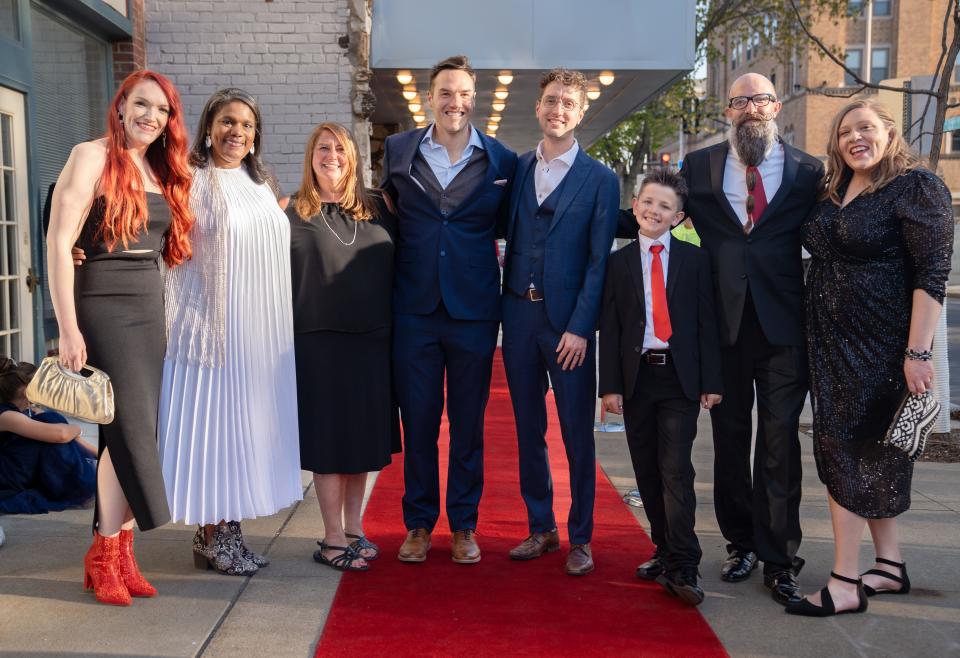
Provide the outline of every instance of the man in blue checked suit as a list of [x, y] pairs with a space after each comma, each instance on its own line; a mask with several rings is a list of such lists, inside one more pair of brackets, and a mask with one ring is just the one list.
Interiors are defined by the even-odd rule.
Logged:
[[438, 442], [446, 376], [446, 402], [451, 434], [445, 510], [453, 533], [452, 560], [463, 565], [479, 562], [481, 555], [475, 537], [483, 479], [483, 422], [500, 319], [499, 289], [500, 277], [495, 241], [505, 222], [517, 157], [497, 141], [480, 134], [470, 123], [475, 101], [475, 74], [465, 56], [453, 56], [436, 64], [431, 71], [428, 101], [436, 120], [431, 126], [390, 136], [385, 143], [382, 187], [394, 200], [398, 217], [394, 295], [393, 375], [404, 428], [404, 520], [408, 533], [397, 557], [404, 562], [424, 562], [440, 509]]
[[594, 569], [591, 548], [596, 469], [593, 428], [596, 402], [595, 339], [604, 282], [606, 260], [613, 242], [619, 207], [619, 184], [614, 172], [588, 156], [578, 145], [573, 132], [585, 113], [587, 81], [582, 73], [559, 68], [544, 74], [535, 112], [544, 136], [536, 150], [520, 156], [511, 198], [504, 269], [503, 312], [503, 358], [517, 426], [521, 493], [527, 509], [530, 535], [509, 553], [514, 560], [530, 560], [560, 547], [553, 507], [553, 488], [545, 440], [547, 420], [545, 395], [552, 384], [570, 472], [572, 501], [567, 524], [571, 546], [565, 568], [569, 575], [584, 575]]

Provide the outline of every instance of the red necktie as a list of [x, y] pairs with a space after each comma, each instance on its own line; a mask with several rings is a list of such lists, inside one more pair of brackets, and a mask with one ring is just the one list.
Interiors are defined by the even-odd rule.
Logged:
[[756, 166], [748, 166], [746, 172], [748, 196], [747, 201], [747, 211], [748, 221], [744, 227], [744, 232], [749, 233], [752, 229], [759, 221], [767, 205], [767, 200], [763, 184], [762, 177]]
[[651, 277], [652, 308], [654, 335], [660, 340], [666, 343], [672, 334], [672, 330], [667, 303], [663, 268], [660, 252], [665, 248], [662, 244], [656, 243], [649, 247], [652, 254]]

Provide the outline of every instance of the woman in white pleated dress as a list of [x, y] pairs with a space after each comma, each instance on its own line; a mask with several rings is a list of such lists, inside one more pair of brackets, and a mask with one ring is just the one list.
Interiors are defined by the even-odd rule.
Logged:
[[168, 274], [166, 285], [167, 351], [164, 362], [159, 437], [164, 479], [173, 520], [199, 525], [193, 544], [196, 565], [232, 575], [249, 575], [268, 562], [247, 548], [240, 527], [240, 520], [269, 515], [301, 499], [291, 286], [289, 225], [259, 157], [261, 117], [255, 98], [238, 88], [217, 91], [205, 104], [190, 159], [196, 169], [190, 203], [197, 220], [191, 235], [194, 258]]

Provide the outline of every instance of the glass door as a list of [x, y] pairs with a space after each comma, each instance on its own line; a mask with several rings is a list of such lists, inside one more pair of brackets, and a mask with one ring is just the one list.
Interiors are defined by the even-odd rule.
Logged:
[[0, 354], [18, 360], [33, 360], [33, 305], [32, 296], [37, 283], [31, 263], [31, 254], [25, 133], [25, 106], [23, 94], [0, 86]]

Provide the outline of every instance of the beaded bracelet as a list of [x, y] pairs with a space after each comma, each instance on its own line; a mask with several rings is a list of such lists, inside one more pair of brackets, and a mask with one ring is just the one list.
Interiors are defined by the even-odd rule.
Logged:
[[933, 356], [932, 350], [920, 351], [909, 348], [905, 348], [904, 354], [907, 359], [921, 361], [928, 361], [932, 360]]

